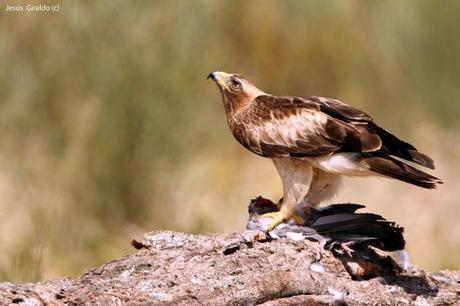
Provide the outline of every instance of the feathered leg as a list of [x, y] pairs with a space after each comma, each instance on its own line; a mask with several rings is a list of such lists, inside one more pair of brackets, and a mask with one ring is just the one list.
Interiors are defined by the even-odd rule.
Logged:
[[308, 162], [289, 158], [274, 158], [273, 161], [282, 181], [283, 189], [283, 198], [279, 212], [271, 212], [262, 216], [274, 219], [268, 226], [267, 230], [270, 230], [289, 218], [293, 217], [297, 206], [304, 198], [307, 194], [309, 190], [312, 178], [312, 167]]
[[309, 191], [303, 199], [302, 204], [304, 208], [316, 207], [322, 202], [330, 199], [335, 196], [341, 184], [341, 174], [328, 173], [321, 170], [317, 168], [313, 168], [313, 176]]

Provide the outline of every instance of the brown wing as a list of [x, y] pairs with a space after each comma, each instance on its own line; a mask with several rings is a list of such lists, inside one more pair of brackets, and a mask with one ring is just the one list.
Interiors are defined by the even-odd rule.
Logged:
[[[304, 99], [316, 104], [322, 112], [353, 125], [361, 132], [363, 137], [370, 134], [377, 134], [382, 143], [381, 148], [375, 153], [380, 156], [392, 155], [418, 164], [429, 168], [434, 169], [434, 162], [430, 157], [420, 152], [418, 152], [416, 148], [407, 142], [401, 140], [389, 132], [377, 125], [370, 116], [366, 113], [342, 102], [337, 100], [321, 97], [312, 96]], [[362, 142], [367, 142], [364, 138]]]
[[256, 98], [247, 108], [236, 114], [231, 123], [231, 128], [236, 139], [247, 148], [257, 154], [268, 157], [290, 156], [297, 157], [323, 155], [339, 151], [354, 152], [361, 152], [368, 156], [395, 156], [434, 169], [434, 164], [431, 158], [424, 154], [419, 152], [410, 144], [401, 140], [376, 124], [368, 114], [362, 111], [337, 100], [320, 97], [280, 97], [265, 95]]
[[325, 113], [335, 118], [336, 118], [351, 122], [371, 122], [374, 120], [368, 114], [358, 109], [344, 103], [338, 100], [323, 97], [312, 96], [302, 98], [311, 102], [317, 104], [320, 110]]
[[357, 125], [350, 124], [321, 111], [321, 105], [312, 100], [294, 97], [278, 97], [265, 95], [258, 97], [247, 107], [236, 114], [230, 123], [233, 134], [238, 141], [248, 149], [257, 154], [267, 157], [275, 157], [288, 156], [299, 157], [323, 155], [338, 151], [369, 152], [378, 150], [381, 145], [380, 138]]

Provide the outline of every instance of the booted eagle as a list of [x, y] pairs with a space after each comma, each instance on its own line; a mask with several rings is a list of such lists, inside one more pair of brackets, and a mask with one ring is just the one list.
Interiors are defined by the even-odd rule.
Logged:
[[433, 160], [425, 154], [418, 152], [414, 146], [401, 140], [376, 124], [370, 116], [362, 111], [337, 100], [321, 97], [274, 96], [264, 92], [239, 75], [220, 72], [214, 72], [207, 76], [216, 82], [222, 94], [228, 124], [233, 135], [239, 143], [252, 152], [272, 160], [281, 178], [283, 187], [283, 199], [279, 211], [268, 213], [264, 216], [274, 219], [268, 226], [270, 230], [283, 221], [292, 218], [299, 207], [312, 208], [333, 196], [339, 187], [342, 176], [380, 176], [396, 179], [424, 188], [433, 189], [443, 181], [415, 168], [402, 161], [409, 161], [434, 170]]

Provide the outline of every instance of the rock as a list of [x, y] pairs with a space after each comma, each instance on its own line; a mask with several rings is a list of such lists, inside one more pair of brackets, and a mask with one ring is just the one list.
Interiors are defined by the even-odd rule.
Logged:
[[62, 279], [25, 284], [0, 283], [0, 305], [170, 305], [329, 305], [333, 304], [364, 305], [391, 305], [396, 304], [433, 305], [460, 304], [460, 271], [445, 271], [433, 274], [411, 266], [406, 272], [386, 275], [365, 280], [353, 280], [345, 266], [350, 262], [335, 257], [329, 250], [323, 254], [320, 263], [324, 270], [310, 269], [317, 260], [317, 243], [309, 241], [295, 241], [283, 239], [268, 241], [263, 233], [255, 231], [238, 232], [226, 234], [195, 235], [166, 231], [148, 233], [132, 241], [138, 252], [112, 261], [90, 270], [77, 279]]

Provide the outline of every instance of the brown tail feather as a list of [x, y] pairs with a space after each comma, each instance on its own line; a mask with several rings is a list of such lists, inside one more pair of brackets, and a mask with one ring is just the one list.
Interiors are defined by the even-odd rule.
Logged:
[[433, 169], [435, 168], [433, 160], [428, 156], [427, 155], [422, 153], [415, 150], [409, 150], [407, 151], [411, 158], [412, 159], [407, 159], [414, 162], [418, 164], [428, 168]]
[[392, 155], [406, 160], [411, 161], [420, 165], [431, 169], [435, 168], [433, 160], [427, 155], [417, 151], [415, 147], [410, 144], [406, 142], [401, 140], [389, 132], [372, 122], [371, 127], [374, 129], [381, 139], [383, 144], [381, 149], [385, 155]]
[[415, 168], [395, 159], [388, 156], [389, 157], [365, 157], [363, 161], [368, 164], [371, 170], [380, 174], [393, 178], [428, 189], [433, 189], [437, 187], [437, 184], [442, 184], [443, 182], [439, 179]]

